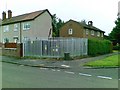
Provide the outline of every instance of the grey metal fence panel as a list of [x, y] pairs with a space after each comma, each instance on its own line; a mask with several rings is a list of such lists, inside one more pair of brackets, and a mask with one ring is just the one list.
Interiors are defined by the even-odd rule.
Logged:
[[84, 38], [59, 38], [43, 39], [44, 38], [40, 39], [38, 41], [38, 39], [33, 41], [29, 40], [24, 41], [24, 51], [23, 49], [24, 56], [29, 56], [44, 57], [56, 57], [54, 58], [64, 57], [64, 53], [66, 52], [70, 53], [70, 56], [76, 56], [87, 55], [88, 49], [88, 39]]

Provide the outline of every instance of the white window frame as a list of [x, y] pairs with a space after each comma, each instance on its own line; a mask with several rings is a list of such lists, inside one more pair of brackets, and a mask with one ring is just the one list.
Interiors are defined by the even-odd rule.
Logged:
[[91, 35], [94, 36], [94, 30], [91, 30]]
[[100, 32], [98, 30], [97, 35], [99, 38], [100, 36]]
[[71, 35], [73, 34], [73, 29], [68, 29], [68, 34]]
[[9, 25], [5, 25], [7, 26], [3, 26], [4, 32], [9, 32]]
[[31, 27], [30, 23], [23, 23], [23, 30], [29, 30]]
[[14, 24], [14, 31], [18, 31], [18, 24]]
[[89, 34], [89, 30], [87, 28], [86, 30], [86, 35], [88, 35]]

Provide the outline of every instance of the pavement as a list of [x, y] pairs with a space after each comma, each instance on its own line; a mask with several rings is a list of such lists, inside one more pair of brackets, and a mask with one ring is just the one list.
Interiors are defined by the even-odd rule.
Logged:
[[30, 58], [25, 59], [23, 58], [21, 59], [13, 57], [1, 56], [0, 57], [1, 58], [3, 59], [1, 61], [3, 62], [15, 64], [26, 66], [37, 67], [47, 68], [51, 68], [56, 69], [54, 68], [64, 69], [68, 69], [75, 68], [73, 69], [80, 68], [82, 69], [87, 68], [92, 68], [90, 67], [85, 67], [84, 64], [88, 62], [93, 61], [99, 60], [112, 55], [117, 54], [118, 54], [118, 52], [114, 52], [114, 53], [103, 55], [95, 57], [86, 58], [74, 60], [46, 60], [42, 59], [44, 60], [38, 59], [28, 59]]

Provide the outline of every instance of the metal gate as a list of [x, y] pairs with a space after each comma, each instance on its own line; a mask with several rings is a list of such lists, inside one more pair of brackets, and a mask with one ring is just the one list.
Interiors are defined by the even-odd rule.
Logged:
[[45, 57], [53, 57], [57, 58], [59, 57], [63, 57], [65, 52], [71, 53], [70, 54], [70, 56], [76, 56], [87, 55], [87, 53], [88, 47], [87, 49], [88, 43], [88, 39], [84, 38], [52, 38], [50, 39], [41, 39], [32, 41], [30, 40], [26, 40], [23, 45], [24, 47], [24, 56]]

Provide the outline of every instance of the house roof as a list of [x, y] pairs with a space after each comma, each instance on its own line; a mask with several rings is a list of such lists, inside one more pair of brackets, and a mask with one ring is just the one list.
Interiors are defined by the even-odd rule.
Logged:
[[75, 21], [76, 20], [71, 20], [71, 19], [67, 22], [72, 21], [79, 24], [80, 26], [81, 24], [84, 28], [93, 30], [102, 32], [106, 33], [105, 32], [94, 26], [88, 25], [84, 23]]
[[36, 11], [34, 12], [28, 13], [21, 15], [13, 17], [9, 19], [5, 19], [2, 23], [2, 25], [10, 24], [20, 22], [28, 21], [33, 20], [42, 14], [46, 11], [51, 15], [49, 16], [52, 16], [48, 10], [49, 9], [45, 9], [45, 10]]

